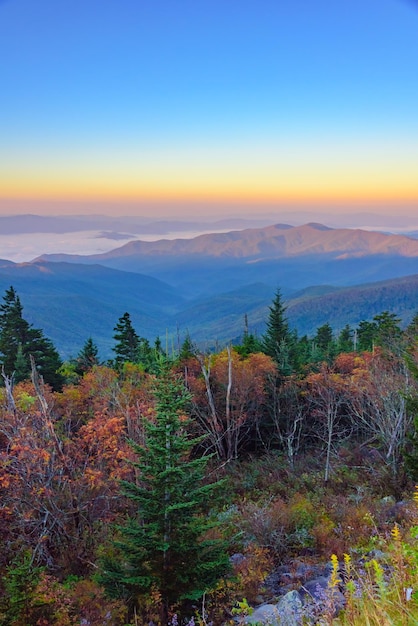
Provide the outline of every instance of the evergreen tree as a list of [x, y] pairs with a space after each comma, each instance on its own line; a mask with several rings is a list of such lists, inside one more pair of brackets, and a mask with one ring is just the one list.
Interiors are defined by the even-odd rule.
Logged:
[[15, 370], [16, 360], [20, 351], [19, 357], [20, 361], [19, 367], [21, 380], [27, 377], [30, 373], [29, 361], [25, 358], [26, 368], [22, 368], [21, 356], [27, 343], [30, 325], [22, 316], [23, 307], [15, 290], [12, 285], [5, 293], [3, 298], [3, 302], [0, 306], [0, 343], [1, 363], [6, 373], [10, 376]]
[[365, 321], [361, 321], [358, 327], [357, 333], [358, 345], [358, 351], [371, 351], [373, 348], [377, 332], [377, 325], [375, 322]]
[[339, 353], [344, 352], [353, 352], [354, 348], [353, 332], [349, 324], [346, 324], [340, 333], [338, 337], [337, 347]]
[[312, 343], [310, 339], [305, 335], [299, 339], [295, 338], [296, 354], [296, 366], [297, 371], [303, 371], [304, 366], [308, 365], [311, 361]]
[[400, 320], [396, 315], [387, 311], [381, 313], [373, 317], [373, 321], [361, 321], [358, 328], [358, 336], [359, 350], [364, 350], [371, 351], [375, 345], [392, 348], [401, 339], [402, 332], [399, 326]]
[[35, 328], [24, 319], [22, 314], [23, 310], [19, 297], [14, 288], [10, 287], [5, 293], [0, 309], [0, 362], [8, 376], [13, 374], [17, 382], [30, 377], [31, 369], [29, 355], [33, 356], [37, 367], [45, 382], [49, 384], [56, 390], [61, 389], [64, 380], [58, 371], [62, 364], [61, 360], [52, 342], [44, 336], [42, 330]]
[[327, 353], [331, 344], [333, 340], [333, 333], [332, 328], [328, 322], [323, 325], [317, 328], [317, 331], [314, 340], [320, 350], [321, 350], [325, 353]]
[[377, 326], [376, 341], [377, 345], [384, 347], [392, 348], [397, 342], [398, 344], [402, 334], [400, 326], [400, 319], [395, 314], [388, 311], [384, 311], [373, 318], [373, 319]]
[[414, 341], [418, 336], [418, 313], [416, 313], [407, 327], [405, 332], [406, 338], [410, 340], [410, 341]]
[[60, 357], [51, 340], [44, 336], [42, 330], [30, 327], [29, 332], [29, 340], [24, 352], [29, 360], [30, 353], [34, 358], [37, 369], [46, 383], [52, 386], [53, 390], [61, 390], [63, 385], [64, 379], [60, 371], [62, 364]]
[[138, 337], [137, 355], [136, 360], [143, 366], [144, 370], [148, 372], [153, 371], [156, 360], [156, 350], [152, 348], [148, 339], [142, 337]]
[[245, 333], [243, 337], [242, 344], [234, 346], [234, 350], [243, 357], [246, 358], [250, 355], [258, 352], [262, 352], [262, 347], [260, 342], [254, 334], [250, 333]]
[[262, 351], [273, 359], [277, 364], [281, 373], [285, 375], [291, 374], [294, 368], [295, 360], [295, 334], [290, 331], [287, 319], [285, 315], [286, 308], [283, 303], [280, 290], [277, 290], [275, 297], [269, 309], [269, 316], [266, 331], [262, 338], [261, 345]]
[[318, 328], [316, 334], [313, 340], [314, 349], [316, 356], [315, 361], [330, 361], [336, 354], [336, 347], [334, 343], [334, 340], [332, 328], [329, 323], [326, 323]]
[[118, 367], [125, 362], [137, 362], [139, 338], [132, 324], [130, 316], [128, 312], [125, 312], [116, 325], [114, 329], [115, 333], [113, 337], [117, 342], [113, 350], [116, 354], [115, 362]]
[[4, 592], [0, 597], [0, 617], [2, 626], [26, 626], [29, 624], [36, 624], [47, 623], [42, 619], [42, 607], [47, 603], [42, 603], [39, 597], [36, 599], [36, 588], [39, 582], [41, 572], [41, 568], [33, 566], [31, 554], [25, 553], [21, 556], [16, 558], [6, 569], [5, 573], [2, 577]]
[[181, 362], [195, 356], [196, 348], [191, 339], [191, 338], [188, 332], [180, 348], [179, 357], [178, 357]]
[[124, 526], [119, 527], [120, 539], [114, 543], [120, 554], [120, 559], [105, 559], [100, 580], [111, 597], [124, 597], [131, 611], [139, 609], [152, 589], [160, 594], [162, 602], [162, 623], [166, 624], [169, 607], [182, 601], [199, 599], [219, 578], [227, 570], [228, 560], [223, 542], [206, 536], [209, 529], [214, 527], [204, 514], [216, 484], [203, 485], [207, 458], [191, 458], [191, 451], [200, 440], [189, 439], [185, 429], [187, 422], [184, 413], [189, 397], [183, 386], [165, 366], [156, 387], [156, 423], [145, 422], [146, 436], [145, 448], [132, 443], [139, 460], [134, 464], [138, 473], [140, 484], [123, 482], [123, 493], [135, 502], [138, 508], [137, 515]]
[[98, 355], [98, 348], [91, 337], [86, 340], [86, 341], [82, 348], [78, 354], [75, 360], [75, 364], [77, 373], [81, 375], [85, 373], [100, 363]]

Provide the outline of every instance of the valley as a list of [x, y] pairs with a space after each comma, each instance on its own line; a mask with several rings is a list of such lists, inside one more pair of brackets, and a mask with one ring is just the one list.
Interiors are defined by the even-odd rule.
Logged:
[[336, 333], [347, 324], [354, 325], [385, 310], [393, 312], [407, 325], [418, 308], [418, 241], [410, 237], [353, 229], [335, 229], [315, 222], [299, 226], [282, 224], [222, 233], [202, 234], [195, 238], [149, 241], [132, 241], [103, 254], [85, 255], [47, 254], [25, 263], [0, 262], [0, 291], [13, 285], [19, 293], [28, 319], [36, 326], [41, 326], [53, 341], [64, 359], [74, 355], [89, 336], [94, 338], [104, 359], [110, 358], [114, 324], [125, 311], [129, 312], [140, 335], [153, 341], [158, 335], [166, 345], [176, 348], [188, 333], [196, 342], [209, 348], [239, 339], [243, 335], [245, 315], [251, 332], [262, 335], [272, 296], [279, 286], [285, 298], [290, 325], [300, 334], [314, 335], [317, 327], [329, 321]]

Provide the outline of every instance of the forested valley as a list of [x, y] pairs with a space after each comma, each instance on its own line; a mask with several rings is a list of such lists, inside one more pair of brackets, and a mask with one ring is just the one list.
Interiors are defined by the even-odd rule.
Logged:
[[[256, 337], [243, 319], [242, 341], [205, 353], [188, 335], [176, 351], [157, 337], [152, 344], [137, 332], [127, 311], [114, 323], [114, 359], [103, 363], [93, 337], [88, 337], [75, 358], [63, 363], [52, 342], [26, 321], [18, 293], [10, 286], [0, 305], [0, 538], [0, 624], [7, 626], [99, 626], [261, 623], [252, 611], [261, 605], [276, 606], [290, 593], [297, 606], [291, 618], [270, 618], [265, 624], [418, 624], [418, 362], [418, 313], [405, 329], [389, 310], [335, 334], [332, 318], [311, 337], [299, 336], [289, 325], [280, 289], [271, 304], [265, 334]], [[308, 588], [306, 571], [317, 572], [321, 566], [327, 571], [321, 597], [299, 591]]]

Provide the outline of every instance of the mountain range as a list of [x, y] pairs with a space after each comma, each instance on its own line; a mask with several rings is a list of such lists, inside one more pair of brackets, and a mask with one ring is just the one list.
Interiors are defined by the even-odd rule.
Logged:
[[347, 323], [354, 325], [386, 309], [396, 313], [406, 324], [418, 310], [418, 240], [401, 235], [393, 235], [356, 229], [333, 229], [315, 222], [300, 226], [284, 224], [199, 236], [192, 239], [159, 240], [154, 242], [134, 241], [100, 255], [44, 255], [28, 263], [0, 262], [0, 291], [13, 284], [21, 297], [25, 317], [53, 340], [64, 357], [76, 354], [90, 335], [96, 342], [104, 359], [111, 356], [113, 328], [119, 317], [127, 310], [139, 335], [152, 339], [158, 336], [168, 345], [176, 347], [188, 331], [198, 343], [223, 342], [237, 339], [242, 335], [245, 315], [253, 332], [262, 333], [275, 290], [280, 287], [287, 302], [289, 322], [301, 333], [313, 334], [318, 326], [328, 322], [338, 331]]

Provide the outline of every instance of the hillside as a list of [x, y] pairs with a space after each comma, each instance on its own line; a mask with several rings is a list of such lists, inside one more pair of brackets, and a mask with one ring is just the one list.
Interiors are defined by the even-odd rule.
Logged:
[[78, 255], [45, 255], [39, 258], [49, 262], [61, 261], [88, 264], [96, 263], [117, 269], [147, 274], [175, 286], [186, 298], [207, 297], [251, 284], [262, 282], [274, 287], [279, 285], [284, 289], [302, 289], [312, 285], [325, 283], [344, 286], [388, 279], [416, 273], [418, 269], [418, 240], [401, 235], [392, 235], [355, 229], [335, 229], [312, 223], [301, 226], [277, 225], [260, 228], [198, 236], [192, 239], [159, 240], [154, 242], [138, 241], [128, 243], [107, 253], [86, 256]]
[[[142, 257], [182, 257], [186, 256], [209, 257], [227, 257], [247, 259], [287, 258], [295, 256], [315, 254], [327, 255], [331, 254], [336, 258], [343, 258], [385, 254], [409, 257], [418, 257], [418, 242], [404, 235], [394, 235], [358, 229], [333, 229], [320, 224], [310, 223], [302, 226], [292, 226], [285, 224], [278, 224], [261, 228], [202, 235], [191, 239], [158, 240], [153, 242], [143, 241], [130, 242], [121, 247], [106, 253], [87, 257], [72, 257], [85, 262], [99, 262], [103, 264], [115, 259]], [[62, 260], [71, 261], [71, 255], [47, 255], [50, 261]]]
[[[152, 340], [158, 335], [171, 346], [176, 347], [188, 331], [193, 339], [205, 345], [220, 343], [233, 341], [242, 336], [246, 313], [251, 331], [262, 334], [275, 288], [280, 284], [281, 274], [274, 285], [266, 281], [221, 289], [222, 279], [218, 281], [218, 291], [200, 298], [185, 299], [177, 289], [151, 277], [93, 265], [42, 262], [19, 264], [0, 262], [0, 290], [2, 294], [11, 284], [15, 287], [21, 298], [26, 318], [53, 340], [64, 359], [75, 355], [88, 337], [92, 336], [99, 347], [103, 359], [112, 357], [113, 329], [118, 318], [127, 310], [139, 334]], [[337, 330], [347, 324], [356, 325], [361, 319], [369, 319], [386, 309], [396, 313], [407, 324], [418, 309], [418, 274], [410, 276], [345, 288], [325, 284], [301, 290], [287, 288], [282, 290], [288, 307], [287, 313], [290, 323], [301, 334], [314, 334], [318, 326], [328, 322]], [[232, 285], [227, 276], [224, 284]], [[308, 275], [313, 275], [305, 268]]]
[[328, 322], [336, 330], [340, 330], [348, 323], [352, 326], [356, 326], [361, 320], [368, 320], [385, 310], [395, 313], [405, 324], [409, 323], [418, 311], [418, 274], [402, 278], [335, 290], [318, 295], [310, 289], [305, 290], [298, 294], [293, 295], [288, 302], [288, 317], [292, 326], [298, 329], [298, 333], [312, 335], [318, 327]]
[[2, 294], [12, 284], [20, 295], [26, 318], [37, 327], [41, 327], [57, 346], [61, 354], [66, 357], [76, 354], [87, 338], [93, 335], [105, 356], [111, 356], [113, 328], [118, 318], [126, 311], [130, 312], [133, 320], [143, 335], [154, 338], [159, 332], [164, 331], [171, 315], [183, 304], [183, 300], [173, 288], [153, 278], [135, 273], [124, 272], [96, 265], [88, 266], [75, 264], [38, 262], [17, 264], [0, 261], [0, 290]]

